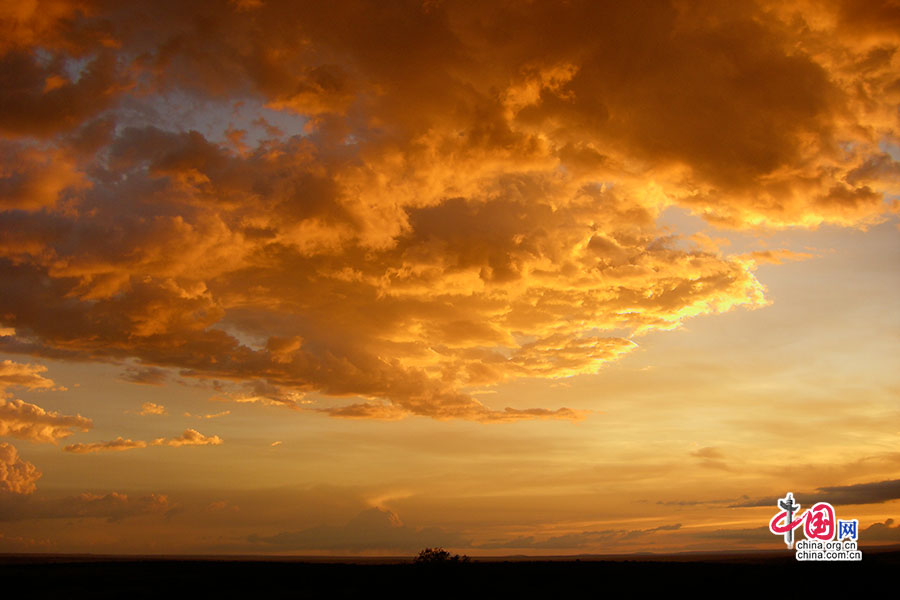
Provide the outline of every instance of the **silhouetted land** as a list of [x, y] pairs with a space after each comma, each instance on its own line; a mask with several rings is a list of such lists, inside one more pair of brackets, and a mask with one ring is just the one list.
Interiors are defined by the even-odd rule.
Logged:
[[163, 598], [195, 596], [205, 598], [364, 598], [380, 590], [393, 597], [444, 598], [572, 598], [630, 597], [632, 592], [666, 593], [679, 589], [695, 592], [711, 591], [724, 597], [747, 592], [788, 599], [821, 589], [867, 595], [875, 591], [873, 583], [880, 579], [893, 594], [900, 569], [900, 549], [863, 550], [863, 561], [855, 563], [799, 563], [786, 553], [721, 554], [694, 554], [606, 557], [533, 557], [475, 558], [468, 564], [413, 565], [410, 558], [351, 559], [303, 557], [201, 557], [179, 558], [22, 555], [0, 555], [0, 578], [6, 591], [23, 590], [9, 597], [64, 598]]

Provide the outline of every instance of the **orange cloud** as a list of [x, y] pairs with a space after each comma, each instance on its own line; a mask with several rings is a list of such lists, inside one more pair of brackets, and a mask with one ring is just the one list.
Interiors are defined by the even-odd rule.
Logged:
[[210, 419], [217, 418], [231, 414], [232, 411], [226, 410], [216, 413], [212, 413], [201, 415], [197, 414], [191, 415], [193, 414], [187, 412], [183, 415], [190, 417], [192, 416], [199, 419]]
[[811, 259], [815, 255], [804, 252], [797, 252], [784, 249], [776, 250], [754, 251], [745, 256], [758, 263], [782, 264], [785, 260], [792, 261], [801, 261]]
[[[679, 205], [721, 229], [816, 228], [824, 224], [864, 228], [888, 218], [900, 168], [887, 148], [898, 141], [897, 33], [880, 20], [889, 10], [876, 3], [828, 3], [811, 12], [803, 1], [740, 5], [655, 4], [629, 7], [597, 2], [497, 4], [487, 11], [454, 3], [350, 5], [236, 2], [228, 9], [192, 3], [176, 14], [157, 2], [138, 2], [114, 11], [89, 3], [15, 12], [16, 33], [0, 51], [4, 82], [0, 111], [0, 231], [0, 273], [9, 292], [0, 299], [0, 326], [16, 332], [0, 339], [0, 350], [61, 358], [140, 362], [130, 379], [157, 382], [161, 367], [177, 368], [186, 377], [221, 381], [231, 399], [296, 408], [306, 392], [368, 400], [322, 410], [334, 416], [391, 419], [412, 415], [497, 422], [534, 418], [579, 418], [568, 408], [503, 409], [478, 402], [465, 389], [525, 377], [560, 378], [593, 372], [631, 352], [646, 332], [676, 329], [691, 317], [766, 306], [764, 287], [753, 274], [758, 263], [806, 256], [779, 251], [748, 256], [723, 254], [708, 238], [682, 239], [657, 224], [663, 209]], [[237, 99], [298, 119], [297, 131], [277, 130], [259, 115], [249, 123], [232, 123]], [[171, 93], [208, 107], [202, 119], [164, 109]], [[250, 126], [265, 127], [267, 139], [253, 139]]]
[[125, 439], [118, 437], [113, 440], [105, 442], [79, 443], [65, 446], [64, 450], [68, 452], [77, 453], [90, 453], [104, 451], [123, 451], [138, 448], [143, 448], [147, 446], [147, 443], [143, 441], [134, 441], [130, 439]]
[[35, 442], [56, 443], [60, 439], [70, 436], [75, 430], [82, 431], [88, 431], [92, 426], [92, 421], [79, 415], [62, 415], [55, 411], [49, 412], [36, 405], [28, 403], [18, 399], [8, 400], [0, 398], [0, 435], [10, 436]]
[[0, 209], [6, 210], [17, 209], [33, 211], [56, 206], [65, 196], [90, 185], [85, 175], [78, 170], [73, 158], [59, 151], [48, 151], [33, 147], [10, 146], [0, 143]]
[[65, 446], [64, 451], [81, 454], [108, 451], [122, 451], [145, 447], [149, 445], [158, 446], [165, 445], [177, 447], [184, 446], [213, 445], [221, 445], [224, 441], [218, 436], [206, 436], [193, 429], [186, 429], [182, 435], [171, 438], [158, 438], [150, 442], [139, 440], [124, 439], [120, 436], [110, 441], [106, 441], [87, 443], [79, 443]]
[[0, 492], [7, 492], [15, 494], [29, 494], [35, 491], [35, 483], [42, 475], [33, 464], [20, 458], [15, 447], [5, 442], [0, 442]]
[[84, 14], [92, 12], [90, 9], [94, 3], [90, 0], [35, 0], [37, 1], [5, 4], [0, 8], [0, 51], [7, 52], [10, 48], [43, 45], [54, 46], [64, 44], [66, 35], [72, 26], [71, 20], [80, 13]]
[[169, 438], [158, 438], [151, 443], [154, 445], [166, 445], [178, 447], [182, 446], [207, 445], [220, 445], [224, 442], [219, 436], [206, 436], [193, 429], [186, 429], [183, 434], [177, 437]]
[[166, 415], [167, 412], [164, 406], [150, 402], [147, 402], [142, 404], [140, 413], [139, 414], [143, 416], [152, 415]]
[[[0, 389], [4, 389], [11, 386], [22, 387], [31, 390], [39, 390], [66, 389], [56, 387], [53, 381], [40, 374], [46, 372], [47, 368], [42, 365], [26, 363], [19, 363], [9, 360], [3, 360], [0, 364]], [[14, 331], [10, 331], [10, 335], [14, 335]]]

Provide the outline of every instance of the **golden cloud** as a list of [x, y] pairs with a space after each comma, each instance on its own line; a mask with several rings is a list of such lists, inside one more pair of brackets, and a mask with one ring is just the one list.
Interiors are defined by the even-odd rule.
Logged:
[[70, 436], [75, 431], [88, 431], [92, 426], [92, 421], [80, 415], [63, 415], [55, 411], [46, 411], [39, 406], [16, 399], [8, 400], [0, 398], [0, 435], [14, 437], [35, 442], [56, 443], [60, 439]]
[[35, 491], [35, 483], [42, 475], [33, 464], [20, 458], [15, 447], [5, 442], [0, 442], [0, 492], [9, 492], [15, 494], [29, 494]]
[[77, 453], [89, 453], [105, 451], [123, 451], [138, 448], [143, 448], [147, 446], [147, 443], [143, 441], [134, 441], [130, 439], [124, 439], [120, 436], [113, 440], [104, 442], [80, 443], [65, 446], [64, 450], [68, 452]]
[[[51, 3], [46, 11], [11, 12], [16, 32], [0, 49], [5, 66], [0, 121], [0, 228], [11, 242], [0, 244], [0, 274], [8, 291], [0, 300], [0, 325], [16, 331], [0, 340], [0, 350], [64, 358], [137, 361], [146, 369], [179, 369], [184, 376], [246, 384], [252, 392], [231, 397], [298, 408], [297, 397], [309, 391], [368, 400], [323, 410], [337, 417], [394, 419], [414, 415], [496, 422], [533, 418], [579, 418], [572, 409], [496, 409], [475, 399], [465, 390], [521, 377], [558, 378], [593, 372], [633, 350], [640, 334], [679, 327], [687, 318], [766, 305], [763, 285], [753, 276], [756, 264], [806, 256], [789, 250], [749, 255], [723, 255], [710, 238], [683, 239], [657, 224], [666, 207], [680, 206], [721, 229], [815, 228], [824, 224], [864, 228], [888, 218], [900, 168], [886, 147], [898, 144], [898, 31], [883, 24], [893, 9], [877, 2], [721, 4], [574, 2], [499, 3], [477, 9], [456, 3], [325, 4], [272, 1], [221, 5], [138, 2], [114, 10], [103, 3]], [[160, 118], [169, 97], [209, 107], [201, 120], [187, 114]], [[253, 103], [257, 114], [244, 125], [230, 122], [237, 103]], [[295, 129], [270, 124], [262, 112], [293, 122]]]
[[183, 446], [208, 445], [220, 445], [224, 442], [221, 438], [215, 435], [211, 436], [206, 436], [193, 429], [186, 429], [181, 436], [170, 438], [158, 438], [151, 443], [154, 445], [165, 445], [178, 447]]
[[149, 445], [158, 446], [166, 445], [175, 447], [186, 446], [211, 445], [221, 445], [224, 441], [218, 436], [206, 436], [193, 429], [186, 429], [180, 436], [169, 438], [157, 438], [150, 442], [139, 440], [125, 439], [120, 436], [110, 441], [71, 444], [64, 447], [64, 451], [81, 454], [110, 451], [123, 451], [140, 448], [145, 448]]
[[[19, 363], [9, 360], [3, 360], [0, 364], [0, 389], [4, 389], [12, 386], [25, 388], [29, 390], [41, 390], [66, 389], [56, 387], [53, 381], [40, 374], [47, 371], [46, 367], [42, 365], [27, 363]], [[14, 330], [9, 334], [14, 336]]]
[[164, 406], [150, 402], [146, 402], [142, 404], [139, 414], [143, 416], [152, 415], [166, 415], [167, 412]]

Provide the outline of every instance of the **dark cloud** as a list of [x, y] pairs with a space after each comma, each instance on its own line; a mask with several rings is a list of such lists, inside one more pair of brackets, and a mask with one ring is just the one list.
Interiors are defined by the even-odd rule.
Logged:
[[[900, 499], [900, 480], [886, 480], [882, 481], [842, 486], [828, 486], [820, 488], [813, 492], [801, 492], [794, 495], [796, 500], [809, 506], [816, 502], [828, 502], [835, 506], [869, 504], [888, 502], [892, 500]], [[738, 507], [775, 506], [777, 498], [760, 498], [732, 505]]]
[[886, 502], [900, 498], [900, 479], [843, 486], [833, 486], [818, 488], [816, 493], [824, 496], [823, 501], [827, 501], [835, 505], [869, 504]]
[[0, 56], [0, 133], [46, 137], [61, 131], [74, 129], [107, 107], [125, 87], [127, 82], [117, 71], [117, 56], [108, 49], [99, 49], [98, 54], [83, 67], [76, 81], [72, 81], [64, 67], [65, 55], [54, 55], [48, 64], [42, 64], [37, 54], [33, 52], [12, 51]]
[[125, 380], [134, 383], [150, 385], [161, 385], [165, 382], [167, 375], [166, 370], [155, 368], [127, 367], [121, 376]]
[[873, 542], [900, 542], [900, 525], [895, 525], [894, 519], [887, 519], [886, 521], [873, 524], [861, 530], [859, 534], [860, 541], [864, 543]]
[[703, 531], [695, 533], [696, 537], [718, 540], [725, 540], [730, 543], [757, 545], [763, 543], [770, 543], [774, 540], [778, 542], [779, 538], [771, 533], [767, 527], [762, 527], [758, 528], [736, 529], [719, 529], [711, 531]]
[[112, 523], [126, 518], [152, 514], [163, 515], [174, 507], [166, 495], [154, 494], [137, 497], [115, 492], [96, 494], [86, 492], [74, 496], [62, 498], [40, 498], [36, 497], [0, 498], [0, 521], [17, 521], [35, 519], [63, 519], [102, 518]]

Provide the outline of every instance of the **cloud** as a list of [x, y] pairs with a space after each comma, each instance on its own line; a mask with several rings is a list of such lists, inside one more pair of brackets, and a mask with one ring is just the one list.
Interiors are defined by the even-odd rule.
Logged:
[[675, 531], [681, 528], [680, 523], [651, 528], [632, 530], [616, 529], [592, 531], [585, 531], [554, 536], [539, 540], [531, 536], [523, 536], [502, 540], [493, 541], [476, 546], [487, 549], [512, 548], [516, 549], [525, 548], [555, 550], [604, 546], [609, 547], [624, 543], [639, 537], [667, 531]]
[[860, 531], [859, 536], [860, 541], [869, 542], [879, 541], [892, 542], [900, 542], [900, 525], [895, 525], [894, 519], [887, 519], [886, 521], [878, 523], [874, 523]]
[[748, 500], [749, 496], [744, 495], [737, 499], [722, 499], [700, 500], [677, 500], [657, 501], [656, 503], [660, 505], [671, 506], [693, 506], [711, 504], [732, 504], [738, 500]]
[[725, 456], [719, 448], [715, 447], [704, 447], [690, 453], [691, 456], [700, 459], [699, 465], [708, 468], [730, 471], [731, 467], [725, 461]]
[[5, 167], [0, 174], [0, 209], [6, 210], [15, 209], [31, 211], [55, 206], [70, 193], [90, 186], [89, 180], [78, 169], [74, 159], [59, 151], [49, 152], [34, 148], [5, 144], [0, 141], [0, 159]]
[[130, 439], [124, 439], [118, 436], [116, 439], [104, 442], [80, 443], [65, 446], [64, 450], [68, 452], [77, 453], [90, 453], [104, 451], [122, 451], [137, 448], [143, 448], [147, 446], [147, 443], [143, 441], [134, 441]]
[[204, 509], [209, 512], [220, 512], [224, 511], [231, 512], [238, 512], [240, 509], [240, 507], [223, 500], [221, 501], [216, 501], [209, 504]]
[[62, 415], [55, 411], [48, 412], [36, 405], [19, 400], [7, 400], [0, 398], [0, 435], [10, 436], [35, 442], [54, 443], [71, 435], [76, 431], [89, 431], [92, 426], [92, 421], [79, 415]]
[[170, 510], [172, 506], [166, 495], [154, 494], [138, 497], [130, 497], [126, 494], [112, 492], [102, 495], [87, 493], [82, 493], [67, 501], [68, 508], [57, 507], [57, 512], [45, 511], [42, 517], [47, 518], [69, 517], [84, 518], [105, 518], [111, 522], [120, 520], [127, 517], [149, 514], [162, 514]]
[[166, 374], [165, 370], [154, 368], [142, 368], [128, 367], [121, 377], [125, 380], [134, 383], [150, 385], [161, 385], [165, 382]]
[[720, 449], [716, 447], [704, 447], [696, 451], [690, 452], [691, 456], [712, 460], [716, 460], [723, 459], [724, 455]]
[[29, 494], [35, 491], [35, 483], [42, 475], [33, 464], [20, 458], [15, 447], [5, 442], [0, 442], [0, 493]]
[[14, 553], [26, 551], [34, 552], [36, 548], [46, 552], [53, 549], [53, 544], [49, 540], [20, 536], [11, 536], [0, 534], [0, 547], [5, 552]]
[[[839, 486], [829, 486], [818, 488], [813, 492], [803, 492], [795, 494], [796, 500], [804, 502], [808, 505], [821, 501], [828, 502], [836, 506], [847, 505], [875, 504], [900, 499], [900, 480], [883, 480], [885, 481]], [[759, 498], [733, 505], [739, 507], [775, 506], [776, 498]]]
[[249, 541], [261, 549], [287, 551], [296, 550], [347, 551], [357, 552], [368, 550], [388, 550], [404, 552], [414, 552], [424, 547], [443, 546], [450, 547], [468, 544], [459, 534], [433, 527], [425, 528], [415, 528], [404, 525], [394, 512], [376, 507], [361, 512], [344, 526], [316, 526], [296, 532], [283, 532], [270, 536], [250, 536]]
[[43, 498], [31, 497], [26, 500], [17, 499], [2, 505], [3, 510], [0, 517], [1, 521], [18, 521], [36, 519], [59, 519], [102, 518], [112, 523], [123, 519], [145, 515], [162, 515], [175, 508], [166, 495], [152, 494], [137, 497], [122, 493], [114, 492], [99, 494], [85, 492], [74, 496], [59, 498]]
[[[767, 527], [747, 529], [722, 529], [695, 533], [696, 537], [718, 539], [726, 539], [732, 542], [747, 544], [758, 544], [772, 541], [773, 537]], [[878, 522], [859, 530], [859, 542], [864, 545], [873, 542], [900, 542], [900, 526], [894, 525], [894, 519], [888, 519], [883, 522]]]
[[221, 445], [224, 441], [218, 436], [206, 436], [193, 429], [186, 429], [182, 435], [170, 438], [157, 438], [150, 442], [139, 440], [124, 439], [120, 436], [110, 441], [71, 444], [64, 447], [65, 451], [79, 454], [110, 451], [122, 451], [147, 447], [148, 445], [157, 446], [167, 445], [177, 447], [184, 446]]
[[771, 542], [777, 539], [766, 526], [760, 528], [732, 529], [718, 529], [710, 531], [700, 531], [695, 533], [696, 537], [718, 540], [727, 540], [731, 543], [754, 545]]
[[191, 413], [187, 412], [184, 413], [184, 416], [190, 417], [192, 416], [199, 419], [210, 419], [217, 418], [231, 414], [231, 411], [227, 410], [216, 413], [213, 413], [201, 415], [197, 414], [192, 415]]
[[47, 370], [46, 366], [27, 363], [19, 363], [9, 360], [3, 360], [0, 364], [0, 389], [13, 386], [20, 387], [30, 390], [50, 390], [57, 389], [53, 381], [40, 374]]
[[146, 402], [142, 404], [139, 414], [143, 416], [154, 415], [166, 415], [167, 412], [164, 406], [150, 402]]
[[817, 489], [816, 494], [824, 496], [822, 501], [827, 501], [835, 505], [869, 504], [886, 502], [900, 498], [900, 479], [843, 486], [830, 486]]
[[0, 56], [0, 132], [10, 135], [27, 135], [44, 137], [75, 128], [111, 104], [127, 84], [126, 74], [120, 72], [114, 51], [95, 46], [90, 57], [75, 79], [66, 70], [66, 55], [58, 52], [46, 63], [36, 53], [17, 50], [6, 52]]
[[[578, 419], [577, 411], [559, 406], [508, 409], [479, 401], [464, 390], [521, 378], [563, 378], [597, 371], [634, 351], [644, 334], [680, 328], [691, 317], [766, 306], [765, 288], [754, 276], [757, 264], [807, 257], [791, 249], [730, 256], [672, 233], [657, 222], [665, 208], [678, 206], [725, 230], [766, 230], [830, 225], [865, 228], [888, 218], [900, 168], [883, 146], [897, 139], [896, 31], [886, 26], [878, 4], [826, 4], [812, 17], [804, 2], [702, 5], [668, 2], [623, 8], [615, 2], [495, 3], [477, 10], [458, 3], [233, 3], [224, 8], [192, 2], [173, 12], [165, 3], [138, 1], [115, 9], [89, 3], [7, 11], [0, 48], [0, 273], [6, 290], [0, 302], [1, 351], [66, 359], [138, 362], [124, 377], [141, 383], [160, 383], [166, 367], [186, 377], [232, 382], [231, 398], [299, 408], [295, 398], [311, 392], [354, 400], [324, 411], [336, 417], [392, 419], [412, 415], [493, 423], [539, 418]], [[236, 100], [258, 107], [245, 123], [232, 122]], [[262, 116], [280, 118], [275, 131]]]
[[804, 252], [799, 252], [783, 249], [776, 250], [754, 251], [745, 256], [759, 263], [782, 264], [785, 260], [792, 261], [801, 261], [811, 259], [814, 255]]
[[158, 438], [153, 441], [151, 445], [165, 445], [178, 447], [183, 446], [208, 445], [220, 445], [224, 442], [221, 438], [215, 435], [211, 436], [206, 436], [193, 429], [186, 429], [181, 436], [170, 438]]

